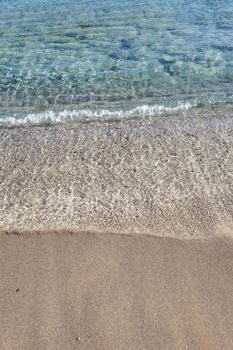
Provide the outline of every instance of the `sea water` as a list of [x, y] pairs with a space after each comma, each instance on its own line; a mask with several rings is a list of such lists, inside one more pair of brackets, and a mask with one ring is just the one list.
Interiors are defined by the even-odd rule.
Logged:
[[1, 0], [0, 5], [0, 126], [80, 121], [99, 119], [144, 118], [149, 117], [153, 118], [164, 114], [181, 113], [191, 109], [233, 108], [233, 0], [227, 0], [55, 0]]

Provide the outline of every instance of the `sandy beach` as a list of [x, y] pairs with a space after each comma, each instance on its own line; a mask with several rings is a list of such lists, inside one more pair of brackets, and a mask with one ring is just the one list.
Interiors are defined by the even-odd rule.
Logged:
[[152, 122], [96, 123], [65, 126], [5, 129], [0, 130], [0, 201], [1, 205], [0, 236], [0, 348], [4, 350], [51, 350], [56, 349], [131, 350], [233, 350], [233, 261], [232, 200], [233, 196], [232, 175], [232, 118], [201, 118], [162, 118]]
[[232, 230], [233, 216], [233, 188], [232, 184], [233, 164], [233, 128], [231, 116], [225, 116], [214, 117], [210, 116], [188, 117], [182, 116], [158, 118], [151, 122], [133, 120], [120, 122], [72, 124], [60, 126], [5, 129], [0, 130], [0, 206], [1, 213], [0, 230], [67, 230], [137, 234], [148, 234], [180, 238], [197, 238], [223, 234]]
[[0, 238], [1, 256], [0, 260], [1, 276], [0, 293], [1, 297], [0, 320], [0, 348], [6, 350], [82, 349], [105, 350], [153, 349], [174, 350], [186, 349], [195, 350], [231, 350], [233, 346], [233, 253], [233, 238], [221, 237], [204, 240], [179, 240], [172, 238], [161, 238], [149, 236], [134, 237], [125, 235], [80, 233], [72, 234], [65, 232], [39, 232], [32, 234], [28, 232], [19, 234], [2, 234]]
[[0, 21], [0, 350], [233, 350], [233, 0], [142, 0], [1, 0]]

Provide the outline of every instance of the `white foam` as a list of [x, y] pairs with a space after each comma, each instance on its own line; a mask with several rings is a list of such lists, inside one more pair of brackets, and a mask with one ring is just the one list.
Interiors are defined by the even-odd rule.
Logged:
[[17, 114], [0, 118], [0, 126], [19, 126], [51, 124], [63, 123], [79, 121], [91, 120], [126, 119], [130, 118], [151, 117], [158, 115], [167, 114], [167, 113], [171, 114], [180, 111], [186, 111], [197, 105], [197, 104], [185, 103], [179, 103], [174, 107], [169, 107], [162, 105], [142, 105], [126, 111], [121, 110], [117, 110], [113, 111], [105, 109], [97, 111], [89, 109], [72, 110], [54, 111], [50, 110], [42, 112], [36, 113], [29, 113], [22, 117], [17, 116]]

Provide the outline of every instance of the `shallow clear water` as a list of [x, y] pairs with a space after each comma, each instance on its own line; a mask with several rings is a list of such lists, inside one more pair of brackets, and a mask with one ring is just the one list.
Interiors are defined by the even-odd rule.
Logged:
[[217, 106], [232, 107], [233, 103], [233, 0], [227, 0], [105, 0], [2, 0], [0, 14], [0, 124], [28, 123], [39, 123], [43, 121], [57, 121], [98, 118], [144, 117], [148, 115], [157, 115], [195, 108]]

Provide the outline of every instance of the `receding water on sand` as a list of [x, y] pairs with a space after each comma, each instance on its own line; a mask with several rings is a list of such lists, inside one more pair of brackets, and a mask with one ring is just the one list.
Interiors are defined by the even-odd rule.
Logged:
[[43, 127], [4, 129], [0, 130], [0, 164], [1, 172], [0, 195], [2, 211], [0, 229], [72, 229], [85, 231], [127, 233], [141, 233], [180, 237], [206, 237], [232, 226], [233, 218], [232, 202], [233, 194], [232, 178], [233, 170], [233, 117], [175, 117], [163, 117], [149, 122], [131, 121], [105, 123], [73, 124], [49, 128]]

